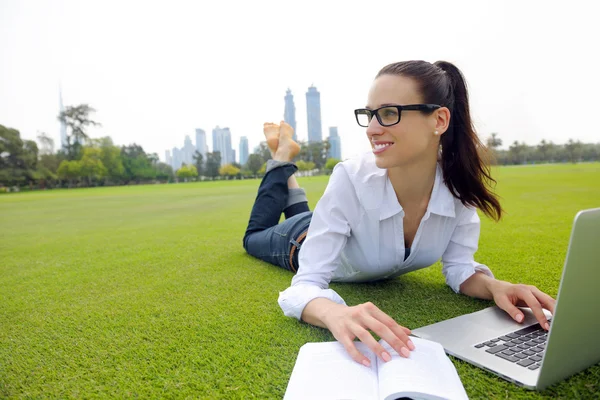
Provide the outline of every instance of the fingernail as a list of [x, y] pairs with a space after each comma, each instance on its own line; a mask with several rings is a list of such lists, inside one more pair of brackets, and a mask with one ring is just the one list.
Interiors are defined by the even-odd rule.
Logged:
[[408, 358], [410, 356], [410, 352], [409, 351], [406, 347], [402, 347], [401, 349], [401, 353], [404, 357]]
[[549, 330], [550, 328], [549, 323], [546, 322], [544, 326], [546, 330]]
[[516, 317], [516, 319], [519, 323], [520, 322], [523, 320], [523, 316], [522, 314], [518, 314]]
[[381, 355], [383, 360], [386, 362], [389, 362], [391, 360], [391, 356], [389, 355], [390, 354], [384, 351]]
[[363, 365], [367, 367], [370, 367], [370, 363], [369, 360], [365, 359], [362, 362]]
[[414, 350], [415, 348], [415, 347], [412, 341], [410, 340], [408, 340], [407, 345], [410, 350]]

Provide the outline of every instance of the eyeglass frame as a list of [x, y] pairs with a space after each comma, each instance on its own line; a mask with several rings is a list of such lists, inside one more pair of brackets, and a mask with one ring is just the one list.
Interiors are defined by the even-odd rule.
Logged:
[[[371, 121], [374, 114], [378, 121], [381, 126], [387, 127], [395, 125], [399, 123], [401, 119], [401, 115], [403, 110], [409, 111], [413, 110], [418, 111], [427, 111], [432, 112], [443, 107], [436, 104], [411, 104], [409, 105], [386, 105], [381, 107], [374, 110], [366, 109], [368, 108], [356, 109], [354, 111], [356, 120], [359, 126], [364, 127], [368, 127], [368, 125], [362, 125], [359, 121], [359, 115], [366, 115], [369, 119], [369, 125]], [[396, 108], [398, 111], [398, 121], [392, 124], [387, 125], [383, 123], [379, 114], [379, 110], [385, 109], [387, 108]], [[367, 110], [368, 113], [359, 113]]]

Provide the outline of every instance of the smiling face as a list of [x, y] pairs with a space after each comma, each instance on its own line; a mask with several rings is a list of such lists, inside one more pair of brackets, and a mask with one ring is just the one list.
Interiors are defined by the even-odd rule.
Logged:
[[[386, 127], [381, 125], [374, 115], [366, 131], [376, 158], [376, 165], [380, 168], [392, 168], [422, 162], [427, 159], [437, 159], [437, 154], [439, 143], [439, 136], [434, 134], [438, 126], [438, 111], [428, 114], [417, 111], [408, 111], [404, 110], [401, 114], [401, 119], [398, 124]], [[385, 105], [399, 105], [420, 104], [424, 103], [417, 84], [413, 79], [398, 75], [381, 75], [373, 83], [368, 96], [368, 102], [366, 108], [374, 110]]]

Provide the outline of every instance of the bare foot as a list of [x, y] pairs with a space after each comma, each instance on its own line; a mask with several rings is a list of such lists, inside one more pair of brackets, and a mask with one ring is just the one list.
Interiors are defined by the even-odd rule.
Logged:
[[267, 144], [271, 153], [272, 158], [277, 150], [279, 143], [280, 129], [279, 125], [270, 122], [266, 122], [263, 126], [263, 131], [266, 138]]
[[294, 132], [292, 127], [284, 121], [281, 121], [279, 131], [279, 141], [277, 149], [273, 157], [273, 159], [281, 161], [292, 161], [296, 157], [300, 150], [300, 146], [293, 139], [293, 134]]

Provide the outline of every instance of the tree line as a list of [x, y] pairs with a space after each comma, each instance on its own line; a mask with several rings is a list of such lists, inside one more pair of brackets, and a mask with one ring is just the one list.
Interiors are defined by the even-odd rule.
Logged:
[[502, 139], [496, 133], [492, 133], [486, 144], [488, 148], [492, 150], [496, 163], [502, 165], [514, 165], [548, 163], [566, 163], [589, 162], [600, 161], [600, 143], [583, 143], [578, 140], [570, 139], [564, 144], [556, 144], [551, 141], [541, 140], [539, 144], [535, 145], [528, 145], [523, 142], [515, 141], [506, 149], [500, 149], [503, 143]]
[[[91, 138], [88, 133], [90, 127], [102, 125], [91, 118], [95, 110], [86, 103], [75, 106], [68, 106], [58, 116], [58, 120], [67, 127], [66, 142], [56, 151], [54, 142], [50, 136], [42, 132], [38, 134], [37, 141], [22, 139], [18, 130], [0, 125], [0, 191], [7, 191], [11, 188], [60, 188], [119, 185], [159, 182], [170, 182], [194, 180], [235, 179], [254, 177], [260, 177], [265, 171], [267, 159], [271, 159], [269, 149], [264, 142], [259, 145], [244, 165], [233, 163], [221, 166], [221, 156], [219, 152], [207, 153], [205, 157], [197, 151], [193, 156], [194, 163], [188, 165], [184, 164], [176, 171], [169, 165], [160, 161], [157, 153], [147, 153], [141, 145], [135, 143], [118, 147], [110, 137]], [[329, 143], [324, 141], [316, 143], [301, 143], [301, 151], [296, 161], [300, 171], [330, 171], [339, 160], [327, 159]]]

